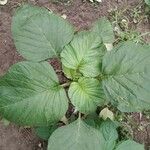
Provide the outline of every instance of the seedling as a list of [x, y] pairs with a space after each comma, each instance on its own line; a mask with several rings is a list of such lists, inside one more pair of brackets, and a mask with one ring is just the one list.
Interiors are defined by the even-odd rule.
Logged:
[[[49, 138], [48, 143], [48, 150], [125, 150], [129, 148], [133, 150], [144, 150], [144, 146], [133, 141], [129, 140], [118, 142], [118, 135], [117, 130], [118, 124], [115, 120], [115, 114], [106, 106], [110, 106], [122, 112], [139, 112], [150, 109], [150, 56], [150, 47], [147, 45], [136, 44], [130, 41], [121, 43], [114, 47], [112, 51], [107, 51], [105, 46], [114, 42], [113, 30], [109, 21], [104, 18], [99, 20], [95, 23], [90, 31], [84, 31], [75, 33], [74, 28], [64, 19], [45, 9], [33, 6], [25, 5], [17, 10], [13, 18], [12, 27], [12, 34], [17, 51], [26, 59], [24, 61], [14, 64], [0, 80], [0, 114], [5, 118], [20, 125], [36, 127], [38, 134], [45, 139]], [[47, 61], [52, 58], [56, 58], [61, 59], [63, 71], [68, 80], [66, 83], [61, 84], [53, 68]], [[70, 124], [56, 129], [58, 126], [58, 121], [62, 120], [68, 124], [68, 121], [64, 120], [70, 101], [77, 112], [78, 117], [73, 117], [69, 122]], [[95, 113], [98, 107], [100, 115]], [[105, 121], [99, 118], [102, 115]]]
[[147, 12], [146, 12], [146, 7], [144, 12], [143, 4], [144, 4], [142, 0], [134, 9], [129, 8], [129, 6], [125, 7], [123, 10], [119, 10], [117, 7], [114, 9], [109, 10], [110, 16], [111, 17], [109, 17], [114, 27], [115, 35], [116, 39], [115, 40], [115, 45], [117, 42], [117, 44], [123, 41], [129, 41], [127, 40], [133, 41], [137, 43], [145, 43], [144, 39], [143, 37], [150, 34], [149, 32], [142, 33], [142, 34], [135, 29], [135, 24], [139, 24], [144, 21], [148, 21], [148, 13], [146, 13], [149, 12], [148, 9]]

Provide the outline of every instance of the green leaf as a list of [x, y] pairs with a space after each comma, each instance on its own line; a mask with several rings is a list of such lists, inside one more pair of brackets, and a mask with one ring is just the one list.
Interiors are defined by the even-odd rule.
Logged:
[[92, 31], [98, 34], [102, 39], [104, 43], [113, 43], [115, 38], [114, 36], [113, 29], [112, 25], [111, 24], [108, 19], [104, 18], [100, 18], [94, 25], [92, 29]]
[[48, 12], [46, 9], [28, 5], [24, 5], [26, 6], [23, 6], [19, 9], [18, 10], [13, 18], [12, 29], [13, 37], [16, 47], [18, 51], [22, 56], [28, 60], [37, 61], [41, 61], [50, 58], [59, 56], [60, 53], [64, 46], [70, 42], [73, 37], [74, 31], [72, 26], [65, 20], [63, 18], [56, 15], [51, 12]]
[[42, 139], [47, 140], [48, 140], [52, 133], [58, 128], [56, 124], [54, 125], [42, 127], [39, 127], [35, 128], [35, 132], [37, 135], [38, 136]]
[[77, 72], [76, 70], [70, 69], [66, 67], [63, 65], [62, 68], [64, 73], [67, 78], [72, 79], [77, 79], [81, 77], [82, 75], [82, 74]]
[[108, 120], [102, 122], [100, 126], [100, 130], [104, 137], [106, 141], [106, 145], [105, 150], [114, 150], [115, 144], [116, 146], [116, 141], [118, 138], [117, 126], [114, 122], [109, 119], [106, 119]]
[[145, 0], [145, 3], [150, 6], [150, 0]]
[[[94, 34], [90, 32], [81, 32], [76, 35], [69, 45], [65, 46], [65, 47], [61, 54], [62, 62], [65, 67], [69, 69], [75, 70], [77, 73], [82, 74], [87, 77], [95, 77], [99, 75], [101, 71], [101, 64], [102, 58], [105, 53], [106, 49], [100, 38]], [[69, 74], [68, 75], [69, 77]]]
[[46, 13], [48, 14], [52, 12], [50, 12], [46, 9], [44, 8], [31, 5], [27, 4], [25, 4], [23, 5], [17, 9], [13, 17], [12, 24], [12, 31], [14, 35], [17, 32], [18, 35], [21, 31], [21, 29], [20, 28], [25, 24], [28, 19], [35, 15]]
[[118, 107], [119, 110], [123, 112], [135, 112], [150, 108], [150, 98], [149, 100], [150, 94], [150, 47], [143, 46], [139, 44], [137, 44], [130, 42], [126, 42], [122, 44], [121, 44], [111, 51], [106, 54], [103, 59], [102, 66], [104, 77], [105, 77], [103, 81], [102, 80], [104, 90], [107, 97], [111, 102], [114, 106]]
[[101, 133], [96, 129], [90, 126], [89, 126], [80, 119], [79, 119], [74, 122], [64, 127], [62, 127], [56, 130], [49, 139], [48, 146], [48, 150], [85, 150], [104, 150], [105, 142], [105, 141]]
[[77, 81], [79, 82], [73, 82], [70, 87], [69, 90], [69, 97], [72, 103], [76, 108], [78, 110], [83, 113], [90, 113], [96, 110], [97, 106], [103, 105], [105, 102], [105, 95], [104, 95], [101, 83], [96, 79], [92, 78], [81, 78]]
[[87, 116], [85, 120], [86, 123], [91, 126], [99, 130], [100, 133], [102, 133], [104, 138], [106, 142], [105, 141], [105, 146], [104, 150], [114, 150], [115, 146], [116, 146], [116, 142], [118, 138], [118, 134], [117, 130], [118, 124], [116, 122], [112, 121], [109, 119], [108, 119], [105, 121], [103, 121], [99, 118], [98, 118], [97, 114], [95, 117], [94, 113], [92, 116], [91, 114]]
[[137, 143], [131, 140], [126, 140], [128, 141], [125, 141], [118, 145], [116, 149], [114, 150], [144, 150], [144, 145]]
[[110, 119], [106, 119], [108, 120], [102, 122], [100, 126], [100, 129], [106, 141], [113, 140], [114, 140], [114, 141], [118, 139], [118, 135], [117, 130], [116, 130], [118, 126], [112, 121]]
[[114, 113], [111, 111], [106, 107], [107, 108], [102, 109], [100, 113], [99, 112], [99, 117], [100, 117], [104, 120], [106, 120], [108, 118], [112, 120], [114, 120]]
[[67, 111], [68, 106], [68, 102], [66, 94], [64, 89], [60, 85], [59, 87], [59, 82], [57, 77], [53, 69], [50, 64], [46, 62], [40, 63], [25, 62], [21, 62], [12, 66], [6, 75], [0, 79], [0, 114], [5, 118], [9, 120], [19, 124], [33, 126], [31, 125], [38, 126], [46, 126], [61, 119]]

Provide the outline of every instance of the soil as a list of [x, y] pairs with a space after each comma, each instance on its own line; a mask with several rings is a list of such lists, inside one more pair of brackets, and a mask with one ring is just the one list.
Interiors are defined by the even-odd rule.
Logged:
[[0, 124], [0, 150], [43, 150], [47, 149], [44, 147], [46, 147], [45, 143], [38, 138], [36, 136], [32, 130], [30, 129], [19, 127], [12, 124], [11, 124], [8, 126], [4, 126], [2, 122]]
[[[88, 29], [97, 18], [105, 16], [109, 16], [109, 11], [115, 8], [122, 9], [126, 7], [132, 10], [139, 4], [141, 0], [103, 0], [103, 2], [95, 5], [88, 2], [84, 2], [80, 0], [77, 0], [65, 2], [51, 2], [48, 0], [8, 0], [8, 3], [4, 6], [0, 6], [0, 75], [3, 75], [8, 69], [11, 65], [23, 59], [17, 52], [12, 39], [11, 32], [11, 22], [12, 16], [15, 10], [21, 3], [26, 2], [31, 3], [35, 5], [43, 6], [61, 15], [65, 14], [70, 22], [75, 26], [77, 31], [80, 30]], [[37, 138], [33, 131], [29, 129], [24, 128], [11, 124], [6, 127], [0, 121], [0, 150], [41, 150], [45, 149], [41, 140]], [[147, 125], [141, 130], [134, 129], [134, 136], [135, 140], [146, 145], [147, 149], [150, 149], [150, 129], [149, 120], [145, 119], [145, 117], [140, 118], [138, 113], [132, 115], [138, 125], [145, 124]], [[147, 22], [142, 22], [134, 25], [137, 30], [143, 33], [149, 31], [150, 31], [150, 24]], [[56, 60], [52, 62], [56, 69], [60, 69], [59, 65]], [[150, 43], [150, 38], [146, 36], [145, 40]], [[62, 78], [61, 80], [62, 84], [66, 79]]]

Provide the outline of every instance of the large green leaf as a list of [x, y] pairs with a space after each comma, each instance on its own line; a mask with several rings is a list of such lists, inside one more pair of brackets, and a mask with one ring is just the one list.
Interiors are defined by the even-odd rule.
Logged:
[[106, 141], [106, 145], [105, 150], [114, 150], [115, 144], [116, 146], [116, 141], [118, 138], [118, 134], [117, 129], [116, 131], [117, 126], [114, 122], [109, 119], [108, 118], [105, 122], [104, 120], [100, 126], [100, 130], [102, 133]]
[[49, 58], [56, 57], [59, 55], [63, 47], [70, 42], [73, 37], [74, 32], [73, 28], [67, 21], [51, 12], [49, 12], [45, 9], [39, 8], [34, 6], [26, 5], [24, 6], [23, 6], [19, 9], [18, 10], [13, 18], [12, 28], [13, 38], [17, 49], [20, 54], [25, 58], [29, 60], [36, 61], [41, 61]]
[[105, 141], [101, 133], [96, 129], [90, 126], [89, 126], [80, 119], [79, 119], [74, 122], [64, 127], [62, 127], [56, 130], [49, 139], [48, 146], [48, 150], [85, 150], [104, 150], [105, 145]]
[[150, 107], [150, 53], [150, 47], [146, 46], [144, 46], [130, 42], [126, 42], [122, 44], [121, 44], [115, 48], [115, 49], [110, 52], [109, 52], [104, 56], [102, 66], [104, 77], [105, 77], [103, 81], [103, 87], [108, 99], [112, 102], [112, 104], [118, 107], [118, 109], [124, 112], [129, 112], [140, 111], [144, 109], [149, 109]]
[[99, 130], [100, 132], [101, 133], [102, 133], [104, 138], [106, 142], [105, 141], [105, 146], [104, 150], [114, 150], [115, 146], [116, 146], [116, 142], [118, 138], [118, 134], [117, 130], [118, 124], [116, 122], [112, 121], [109, 119], [108, 119], [104, 121], [99, 118], [98, 117], [98, 116], [94, 114], [89, 114], [91, 115], [86, 116], [85, 122], [89, 125]]
[[81, 32], [76, 35], [69, 45], [65, 46], [65, 47], [61, 54], [63, 64], [66, 68], [74, 70], [77, 72], [82, 74], [87, 77], [94, 77], [100, 74], [101, 70], [101, 65], [102, 57], [105, 53], [106, 49], [104, 45], [102, 43], [101, 38], [100, 38], [91, 32]]
[[60, 85], [59, 87], [59, 82], [57, 77], [53, 69], [48, 62], [39, 63], [25, 62], [21, 62], [14, 65], [2, 79], [0, 79], [0, 114], [7, 119], [16, 123], [26, 125], [45, 126], [50, 124], [59, 120], [63, 117], [66, 112], [68, 107], [68, 103], [65, 91]]
[[113, 43], [115, 38], [114, 36], [113, 29], [113, 28], [110, 22], [105, 18], [100, 18], [94, 25], [92, 29], [92, 31], [98, 34], [102, 39], [104, 43]]
[[46, 13], [48, 14], [52, 12], [50, 12], [46, 9], [44, 8], [31, 5], [27, 4], [23, 4], [25, 5], [20, 6], [16, 11], [13, 17], [12, 24], [12, 32], [14, 35], [15, 37], [16, 32], [18, 35], [21, 31], [21, 28], [29, 18], [35, 15]]
[[72, 103], [76, 108], [78, 110], [83, 113], [89, 113], [95, 111], [97, 106], [102, 105], [105, 103], [105, 96], [103, 92], [102, 85], [97, 79], [89, 78], [81, 78], [77, 81], [79, 82], [73, 82], [70, 87], [69, 90], [69, 97]]
[[118, 145], [116, 149], [114, 150], [144, 150], [144, 145], [142, 145], [131, 140], [126, 140], [128, 141], [125, 141]]

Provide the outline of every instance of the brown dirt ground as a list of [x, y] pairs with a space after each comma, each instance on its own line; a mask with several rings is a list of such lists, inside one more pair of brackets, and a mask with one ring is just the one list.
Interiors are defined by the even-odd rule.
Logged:
[[[17, 6], [19, 6], [23, 1], [26, 2], [45, 7], [54, 11], [60, 14], [66, 14], [69, 21], [74, 24], [77, 30], [85, 29], [89, 28], [94, 21], [98, 18], [103, 16], [107, 16], [109, 15], [108, 11], [116, 7], [120, 10], [126, 6], [132, 9], [142, 0], [105, 0], [100, 4], [95, 6], [87, 2], [84, 3], [80, 0], [75, 0], [71, 3], [53, 3], [47, 0], [8, 0], [8, 4], [4, 6], [0, 6], [0, 75], [4, 74], [12, 64], [22, 60], [22, 58], [16, 51], [14, 44], [12, 40], [11, 33], [10, 29], [12, 16]], [[16, 126], [12, 124], [6, 127], [0, 122], [0, 150], [40, 150], [45, 149], [41, 145], [41, 141], [35, 136], [34, 132], [24, 128]], [[134, 136], [136, 141], [141, 143], [145, 143], [150, 148], [150, 127], [148, 124], [143, 130], [139, 130], [135, 129]], [[137, 30], [143, 33], [149, 31], [150, 31], [150, 25], [142, 21], [138, 26], [136, 26]], [[150, 123], [150, 122], [143, 118], [140, 121], [139, 114], [134, 114], [133, 117], [138, 124], [146, 124]], [[149, 37], [145, 39], [149, 42], [150, 41]]]

